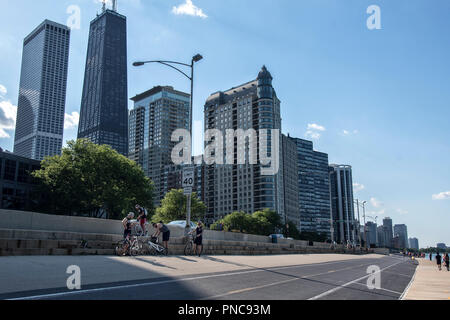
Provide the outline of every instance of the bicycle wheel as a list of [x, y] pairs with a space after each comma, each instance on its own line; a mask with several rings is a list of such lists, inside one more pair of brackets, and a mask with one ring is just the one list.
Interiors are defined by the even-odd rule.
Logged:
[[115, 247], [115, 252], [117, 256], [123, 256], [125, 254], [124, 245], [124, 241], [122, 240], [120, 241], [118, 241]]
[[140, 242], [136, 240], [136, 241], [133, 242], [130, 248], [130, 254], [131, 256], [135, 256], [139, 255], [141, 251], [141, 247], [139, 243]]
[[190, 240], [186, 245], [184, 250], [184, 254], [185, 256], [189, 256], [193, 254], [193, 244]]

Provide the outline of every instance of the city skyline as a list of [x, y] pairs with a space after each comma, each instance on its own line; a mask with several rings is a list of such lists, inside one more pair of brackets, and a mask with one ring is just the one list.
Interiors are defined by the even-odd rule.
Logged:
[[[313, 140], [318, 149], [330, 155], [330, 163], [345, 163], [354, 167], [355, 198], [369, 201], [367, 213], [381, 217], [391, 216], [396, 224], [405, 223], [411, 235], [418, 238], [423, 246], [434, 246], [436, 242], [450, 242], [441, 225], [448, 225], [449, 200], [445, 200], [449, 179], [445, 164], [450, 156], [444, 140], [448, 137], [448, 130], [439, 129], [449, 112], [443, 108], [448, 94], [440, 92], [441, 99], [433, 100], [435, 112], [439, 117], [423, 113], [419, 107], [448, 81], [443, 75], [450, 65], [440, 57], [443, 51], [448, 52], [448, 45], [437, 43], [439, 49], [434, 61], [419, 58], [419, 52], [412, 53], [416, 72], [410, 70], [406, 63], [401, 61], [403, 50], [396, 46], [400, 53], [393, 52], [385, 46], [393, 45], [399, 35], [407, 36], [402, 40], [407, 50], [418, 47], [428, 58], [432, 57], [425, 46], [437, 36], [427, 40], [424, 36], [431, 32], [430, 27], [420, 32], [421, 19], [418, 26], [410, 26], [413, 31], [398, 30], [400, 22], [394, 23], [393, 16], [402, 12], [399, 5], [383, 4], [382, 8], [386, 23], [382, 31], [368, 31], [364, 25], [366, 17], [364, 10], [369, 2], [343, 8], [326, 8], [320, 20], [329, 32], [333, 23], [327, 20], [333, 12], [351, 20], [352, 26], [338, 24], [338, 31], [356, 28], [348, 36], [337, 38], [345, 43], [347, 49], [354, 47], [348, 41], [358, 39], [378, 54], [359, 49], [352, 53], [342, 49], [344, 45], [335, 41], [331, 43], [337, 50], [336, 54], [329, 53], [323, 43], [329, 37], [316, 30], [306, 33], [306, 43], [304, 48], [295, 47], [294, 53], [303, 57], [312, 67], [300, 61], [298, 68], [274, 58], [281, 53], [277, 48], [261, 54], [254, 61], [244, 52], [234, 53], [226, 59], [222, 53], [207, 48], [215, 42], [208, 42], [205, 31], [198, 31], [200, 39], [188, 45], [182, 36], [206, 25], [217, 35], [236, 35], [236, 43], [225, 41], [234, 48], [242, 44], [236, 30], [224, 30], [235, 20], [217, 16], [222, 8], [225, 16], [229, 9], [203, 1], [194, 1], [207, 17], [190, 17], [174, 14], [171, 9], [184, 1], [156, 2], [150, 4], [137, 1], [119, 1], [119, 10], [130, 18], [130, 43], [128, 65], [139, 58], [172, 58], [182, 60], [191, 56], [185, 52], [200, 50], [205, 53], [205, 64], [199, 67], [194, 109], [194, 120], [203, 122], [202, 105], [210, 93], [245, 81], [253, 76], [255, 69], [266, 63], [276, 79], [276, 88], [282, 102], [283, 132], [294, 136]], [[17, 45], [32, 28], [45, 18], [61, 22], [67, 19], [66, 9], [71, 3], [62, 1], [56, 5], [48, 0], [39, 5], [24, 1], [31, 9], [26, 23], [13, 30], [3, 27], [0, 35], [2, 51], [5, 55], [0, 67], [0, 90], [2, 109], [17, 104], [18, 86], [19, 53], [10, 50], [22, 50]], [[94, 1], [73, 1], [82, 8], [81, 30], [72, 30], [71, 58], [69, 64], [69, 80], [65, 140], [75, 138], [76, 122], [82, 83], [80, 71], [86, 51], [89, 21], [102, 6]], [[157, 85], [172, 85], [183, 90], [188, 86], [169, 71], [153, 67], [142, 71], [129, 71], [130, 81], [129, 97]], [[146, 38], [136, 32], [146, 24], [143, 12], [151, 12], [156, 20], [149, 24], [165, 36], [152, 36], [147, 46], [141, 42]], [[241, 24], [255, 39], [244, 45], [246, 49], [267, 36], [257, 32], [249, 26], [254, 17]], [[5, 129], [0, 146], [11, 151], [13, 130]], [[385, 67], [404, 72], [400, 75], [384, 70], [376, 70], [377, 63], [370, 59], [381, 56]], [[320, 5], [302, 4], [297, 7], [303, 9], [300, 14], [311, 11], [317, 16]], [[407, 4], [407, 8], [413, 16], [419, 17], [420, 5]], [[446, 23], [440, 13], [434, 11], [425, 18], [428, 23], [433, 16], [442, 24]], [[434, 82], [426, 85], [419, 80], [423, 77], [430, 82], [428, 67], [433, 69]], [[24, 12], [20, 3], [8, 15], [17, 17]], [[419, 136], [414, 133], [421, 120], [426, 126]], [[309, 37], [318, 32], [323, 38], [314, 43]], [[260, 10], [271, 8], [270, 2], [262, 1]], [[319, 90], [325, 90], [332, 98], [319, 97]], [[49, 13], [40, 8], [51, 5], [57, 9]], [[308, 23], [318, 27], [310, 18], [299, 26], [307, 27]], [[410, 91], [421, 84], [428, 90]], [[11, 17], [2, 17], [2, 24], [11, 21]], [[348, 72], [342, 84], [335, 82]], [[395, 82], [397, 93], [388, 89]], [[268, 30], [268, 36], [276, 34], [276, 29]], [[288, 13], [284, 11], [276, 13], [278, 18]], [[277, 42], [286, 46], [286, 38]], [[420, 42], [413, 35], [419, 31]], [[440, 8], [450, 6], [441, 1]], [[239, 8], [246, 8], [245, 4], [235, 4]], [[379, 179], [382, 171], [387, 179]], [[234, 72], [223, 71], [231, 66]], [[339, 117], [333, 117], [333, 112], [339, 112]], [[435, 69], [438, 64], [443, 74]], [[184, 46], [180, 53], [173, 53]], [[350, 57], [341, 56], [345, 51]], [[201, 46], [201, 40], [209, 44]], [[220, 80], [215, 74], [223, 74]], [[13, 43], [7, 48], [4, 43]], [[283, 53], [292, 58], [292, 53]]]

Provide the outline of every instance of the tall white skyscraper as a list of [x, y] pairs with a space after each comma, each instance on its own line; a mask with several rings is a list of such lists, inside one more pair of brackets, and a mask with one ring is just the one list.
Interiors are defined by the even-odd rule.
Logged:
[[41, 161], [45, 156], [57, 155], [61, 153], [63, 138], [67, 78], [69, 53], [70, 31], [68, 27], [51, 21], [46, 20], [24, 39], [20, 85], [14, 147], [14, 153], [21, 156]]

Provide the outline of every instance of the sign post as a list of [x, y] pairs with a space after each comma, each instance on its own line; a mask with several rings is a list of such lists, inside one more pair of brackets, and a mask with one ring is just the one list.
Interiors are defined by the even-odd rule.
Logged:
[[190, 231], [191, 217], [191, 202], [192, 192], [194, 184], [194, 168], [192, 167], [187, 167], [183, 169], [182, 180], [182, 186], [184, 190], [184, 193], [187, 197], [187, 212], [186, 219], [185, 236], [187, 236]]

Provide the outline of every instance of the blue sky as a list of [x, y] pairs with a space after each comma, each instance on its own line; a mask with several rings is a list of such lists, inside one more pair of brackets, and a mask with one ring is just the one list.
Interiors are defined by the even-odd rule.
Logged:
[[[200, 53], [206, 58], [197, 65], [194, 120], [203, 122], [203, 104], [209, 94], [235, 86], [255, 78], [264, 63], [274, 77], [274, 86], [282, 103], [283, 131], [296, 137], [313, 139], [316, 149], [329, 154], [331, 163], [348, 164], [353, 166], [356, 197], [369, 202], [367, 209], [369, 215], [378, 217], [378, 221], [387, 216], [391, 217], [395, 224], [407, 223], [409, 236], [418, 237], [421, 247], [434, 246], [438, 242], [450, 243], [450, 128], [450, 44], [448, 40], [450, 4], [447, 0], [409, 0], [301, 0], [192, 0], [119, 0], [119, 12], [128, 17], [128, 62], [145, 59], [163, 59], [189, 61], [192, 55]], [[18, 1], [0, 0], [0, 147], [12, 150], [14, 133], [15, 107], [17, 103], [23, 38], [46, 18], [62, 23], [69, 19], [68, 6], [75, 5], [81, 9], [81, 28], [72, 30], [66, 111], [68, 115], [65, 140], [76, 138], [76, 126], [81, 96], [89, 23], [102, 8], [99, 0], [22, 0]], [[129, 68], [129, 97], [158, 85], [171, 85], [180, 90], [189, 91], [189, 82], [179, 74], [162, 66], [150, 65], [139, 69]], [[381, 8], [381, 30], [368, 30], [366, 23], [370, 15], [366, 11], [371, 4]]]

